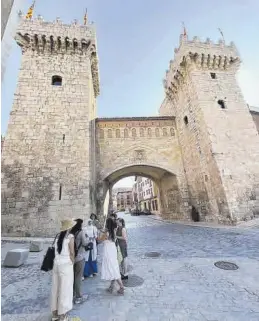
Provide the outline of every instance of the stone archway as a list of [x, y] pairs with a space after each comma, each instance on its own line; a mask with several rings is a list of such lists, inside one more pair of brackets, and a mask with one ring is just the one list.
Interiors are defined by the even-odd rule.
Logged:
[[92, 208], [96, 208], [97, 213], [102, 213], [103, 207], [103, 201], [108, 190], [117, 181], [125, 177], [134, 175], [147, 177], [153, 180], [160, 191], [161, 206], [163, 209], [163, 217], [169, 219], [179, 219], [190, 220], [190, 201], [187, 181], [183, 164], [181, 149], [176, 132], [175, 121], [174, 117], [147, 117], [145, 118], [121, 118], [99, 119], [96, 120], [95, 179], [96, 185], [95, 201]]
[[148, 164], [131, 164], [133, 165], [118, 168], [108, 173], [104, 176], [99, 178], [97, 186], [97, 202], [96, 206], [98, 215], [103, 214], [103, 206], [108, 190], [110, 195], [113, 186], [120, 180], [126, 177], [133, 176], [142, 176], [150, 179], [155, 183], [158, 188], [160, 202], [159, 207], [161, 216], [166, 219], [174, 219], [189, 220], [190, 218], [189, 204], [181, 190], [181, 183], [178, 176], [165, 168]]

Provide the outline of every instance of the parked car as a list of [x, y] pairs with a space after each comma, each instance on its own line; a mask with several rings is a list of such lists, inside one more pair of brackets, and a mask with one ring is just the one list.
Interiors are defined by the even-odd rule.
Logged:
[[148, 209], [144, 209], [143, 214], [146, 215], [152, 215], [151, 211]]
[[137, 209], [135, 209], [131, 211], [131, 215], [134, 216], [139, 216], [141, 212]]

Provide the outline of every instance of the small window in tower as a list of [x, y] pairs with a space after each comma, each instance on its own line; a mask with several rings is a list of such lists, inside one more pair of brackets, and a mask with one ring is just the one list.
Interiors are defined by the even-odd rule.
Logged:
[[186, 116], [185, 115], [184, 120], [185, 125], [188, 125], [188, 117]]
[[55, 75], [56, 76], [52, 76], [52, 85], [55, 86], [61, 86], [62, 84], [62, 77]]
[[218, 102], [219, 106], [223, 109], [226, 109], [226, 106], [224, 100], [218, 100]]
[[210, 73], [212, 79], [216, 79], [216, 73]]

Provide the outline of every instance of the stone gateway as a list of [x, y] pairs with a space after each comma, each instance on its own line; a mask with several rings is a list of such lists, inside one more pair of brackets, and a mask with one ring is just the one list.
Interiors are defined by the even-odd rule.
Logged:
[[156, 117], [130, 118], [97, 118], [96, 99], [99, 94], [99, 75], [96, 36], [93, 25], [80, 26], [75, 22], [71, 25], [65, 25], [58, 19], [53, 23], [44, 22], [42, 17], [32, 20], [23, 19], [18, 29], [16, 39], [22, 50], [22, 62], [11, 115], [2, 153], [2, 234], [17, 236], [53, 236], [59, 228], [59, 222], [62, 217], [79, 217], [86, 219], [93, 210], [102, 216], [104, 200], [108, 192], [117, 181], [124, 177], [135, 175], [150, 177], [159, 187], [161, 216], [168, 219], [193, 220], [193, 211], [197, 214], [195, 220], [210, 221], [226, 224], [235, 224], [239, 221], [252, 219], [259, 214], [259, 138], [256, 126], [248, 109], [236, 80], [236, 73], [240, 64], [239, 55], [233, 43], [227, 45], [221, 41], [214, 45], [209, 39], [202, 43], [197, 37], [189, 41], [186, 35], [180, 37], [180, 44], [164, 78], [165, 98]]

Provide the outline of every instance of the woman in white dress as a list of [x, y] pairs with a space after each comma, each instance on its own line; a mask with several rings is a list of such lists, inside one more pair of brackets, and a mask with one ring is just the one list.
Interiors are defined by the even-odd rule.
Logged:
[[68, 312], [72, 310], [73, 304], [73, 293], [74, 273], [73, 266], [75, 257], [74, 248], [74, 236], [71, 229], [77, 223], [69, 219], [70, 220], [63, 220], [61, 223], [62, 225], [60, 234], [56, 238], [55, 243], [55, 255], [52, 278], [52, 296], [51, 294], [52, 321], [60, 320], [64, 321], [68, 321]]
[[83, 230], [83, 231], [88, 239], [88, 243], [92, 243], [92, 249], [85, 252], [85, 262], [84, 273], [84, 277], [92, 277], [92, 276], [97, 274], [98, 270], [97, 269], [97, 245], [96, 240], [98, 236], [98, 232], [96, 226], [94, 226], [92, 220], [90, 220], [92, 219], [88, 220], [88, 225]]
[[117, 293], [120, 295], [124, 295], [124, 287], [121, 278], [118, 260], [117, 259], [117, 251], [115, 243], [115, 237], [116, 222], [109, 217], [106, 222], [106, 229], [100, 240], [103, 241], [103, 256], [102, 260], [101, 279], [104, 280], [111, 281], [110, 287], [106, 290], [112, 294], [114, 288], [116, 282], [120, 287]]

